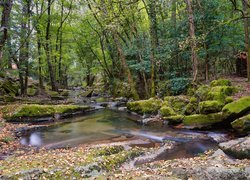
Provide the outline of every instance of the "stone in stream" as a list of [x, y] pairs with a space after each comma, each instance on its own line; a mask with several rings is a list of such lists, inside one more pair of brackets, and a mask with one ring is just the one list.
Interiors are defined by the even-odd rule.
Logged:
[[243, 132], [247, 133], [250, 132], [250, 114], [247, 115], [232, 122], [231, 124], [234, 129], [239, 132]]
[[250, 158], [250, 136], [249, 136], [241, 138], [232, 140], [231, 140], [227, 142], [220, 143], [219, 146], [222, 150], [231, 155], [237, 158], [243, 159], [244, 158]]
[[186, 116], [184, 118], [183, 122], [184, 126], [190, 129], [196, 129], [194, 128], [201, 129], [208, 129], [212, 127], [214, 125], [223, 121], [223, 117], [221, 113], [214, 113], [212, 114], [206, 114], [208, 115], [201, 114], [197, 114]]

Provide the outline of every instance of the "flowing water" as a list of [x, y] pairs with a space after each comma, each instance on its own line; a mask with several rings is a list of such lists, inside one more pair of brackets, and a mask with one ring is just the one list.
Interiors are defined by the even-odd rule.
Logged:
[[156, 144], [161, 145], [167, 140], [177, 142], [178, 145], [173, 152], [162, 154], [157, 159], [169, 159], [177, 157], [188, 157], [196, 155], [212, 148], [216, 148], [217, 144], [214, 139], [226, 136], [226, 134], [222, 133], [207, 132], [187, 131], [176, 130], [169, 128], [158, 128], [146, 127], [135, 122], [139, 119], [139, 117], [128, 113], [105, 109], [92, 113], [88, 114], [82, 117], [78, 117], [69, 119], [63, 123], [53, 124], [46, 128], [24, 133], [21, 139], [21, 144], [26, 145], [49, 148], [76, 146], [80, 144], [84, 144], [106, 142], [124, 141], [133, 140], [143, 140], [149, 147]]

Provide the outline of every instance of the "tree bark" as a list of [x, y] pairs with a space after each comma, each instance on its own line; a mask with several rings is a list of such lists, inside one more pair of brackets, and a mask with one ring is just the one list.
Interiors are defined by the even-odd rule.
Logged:
[[250, 5], [247, 0], [242, 0], [243, 12], [243, 17], [244, 15], [243, 20], [244, 25], [245, 39], [245, 50], [248, 54], [247, 61], [247, 76], [249, 83], [250, 81], [250, 54], [249, 39], [249, 27], [248, 18], [246, 18], [248, 15], [248, 5]]
[[54, 69], [51, 60], [51, 45], [50, 40], [51, 36], [50, 34], [51, 18], [51, 4], [52, 6], [51, 0], [47, 0], [47, 6], [48, 4], [47, 11], [47, 20], [46, 33], [45, 40], [46, 40], [45, 44], [45, 48], [46, 56], [48, 67], [50, 77], [51, 85], [53, 91], [58, 91], [58, 89], [56, 81]]
[[151, 97], [153, 97], [156, 95], [155, 82], [156, 72], [155, 68], [156, 64], [155, 59], [155, 52], [158, 44], [157, 27], [156, 7], [155, 1], [153, 0], [149, 0], [149, 12], [150, 26], [150, 30], [151, 48], [150, 52], [151, 70]]
[[1, 23], [1, 27], [0, 32], [1, 30], [0, 39], [0, 65], [2, 62], [3, 52], [3, 48], [7, 39], [8, 35], [8, 27], [10, 15], [13, 3], [13, 0], [6, 0], [1, 4], [2, 6], [2, 14]]
[[196, 53], [197, 48], [196, 41], [195, 32], [194, 17], [192, 8], [192, 4], [191, 0], [185, 0], [187, 7], [188, 16], [189, 26], [190, 43], [191, 47], [192, 66], [193, 76], [193, 80], [194, 82], [197, 81], [198, 71], [198, 62], [197, 51]]

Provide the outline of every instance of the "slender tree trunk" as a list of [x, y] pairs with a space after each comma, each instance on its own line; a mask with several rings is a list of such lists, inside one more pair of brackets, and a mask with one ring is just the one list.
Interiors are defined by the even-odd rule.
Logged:
[[2, 62], [3, 52], [3, 48], [7, 39], [8, 35], [8, 27], [10, 15], [13, 3], [13, 0], [5, 0], [3, 3], [1, 0], [2, 12], [1, 25], [0, 29], [1, 33], [0, 38], [0, 65]]
[[45, 48], [46, 56], [48, 67], [50, 78], [52, 89], [54, 91], [58, 91], [58, 89], [56, 81], [54, 69], [51, 61], [51, 45], [50, 40], [51, 36], [50, 34], [51, 18], [51, 4], [52, 6], [51, 0], [47, 0], [48, 7], [47, 8], [47, 17], [48, 15], [47, 19], [46, 34], [45, 40], [46, 40], [45, 44]]
[[[44, 88], [43, 80], [42, 69], [42, 36], [41, 31], [39, 26], [40, 22], [39, 21], [34, 25], [37, 33], [36, 35], [37, 37], [37, 45], [38, 61], [38, 67], [39, 83], [39, 94], [41, 94]], [[37, 1], [35, 4], [36, 10], [36, 14], [37, 16], [41, 15], [41, 14], [43, 11], [43, 6], [44, 4], [41, 5], [40, 13], [39, 10], [39, 5]]]
[[249, 39], [249, 27], [248, 18], [245, 18], [249, 15], [248, 14], [250, 15], [250, 13], [248, 13], [248, 8], [250, 9], [250, 7], [249, 8], [248, 5], [250, 6], [250, 3], [246, 0], [242, 0], [243, 10], [244, 18], [243, 16], [244, 20], [243, 18], [244, 25], [245, 39], [245, 50], [248, 54], [247, 61], [247, 77], [249, 82], [250, 80], [250, 54]]
[[29, 49], [29, 38], [27, 38], [28, 32], [29, 34], [29, 30], [30, 24], [29, 26], [30, 20], [30, 1], [28, 0], [26, 0], [22, 2], [22, 16], [21, 29], [20, 44], [24, 44], [23, 45], [20, 50], [19, 61], [18, 65], [19, 73], [19, 78], [21, 90], [21, 94], [22, 96], [26, 96], [27, 95], [28, 79], [28, 69]]
[[151, 47], [150, 55], [151, 67], [151, 95], [153, 98], [156, 94], [155, 86], [156, 72], [155, 52], [158, 44], [157, 27], [156, 9], [156, 5], [154, 0], [149, 0], [149, 13], [150, 25], [150, 29]]
[[196, 53], [197, 48], [196, 41], [195, 32], [194, 17], [192, 7], [192, 0], [185, 0], [187, 7], [188, 16], [189, 26], [189, 31], [191, 47], [192, 64], [193, 78], [194, 83], [196, 80], [197, 82], [198, 70], [198, 62], [197, 51]]

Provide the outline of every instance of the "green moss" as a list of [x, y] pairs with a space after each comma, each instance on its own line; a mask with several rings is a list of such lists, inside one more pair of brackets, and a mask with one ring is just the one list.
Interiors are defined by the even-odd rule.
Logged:
[[240, 132], [250, 132], [250, 114], [248, 115], [247, 115], [243, 117], [232, 122], [231, 124], [234, 129]]
[[182, 122], [184, 118], [184, 116], [182, 115], [176, 115], [172, 116], [164, 117], [164, 120], [168, 121], [170, 125], [171, 124], [178, 124]]
[[95, 100], [98, 104], [99, 103], [106, 102], [106, 99], [104, 97], [100, 97]]
[[232, 97], [226, 97], [225, 101], [225, 105], [226, 104], [230, 103], [234, 101]]
[[207, 85], [203, 85], [201, 86], [197, 89], [195, 93], [195, 97], [200, 101], [204, 101], [207, 100], [208, 94], [210, 90], [210, 87]]
[[190, 100], [190, 102], [186, 105], [184, 113], [186, 115], [196, 114], [198, 110], [198, 99], [195, 97], [191, 97]]
[[179, 114], [183, 114], [185, 110], [185, 106], [189, 103], [189, 99], [185, 96], [168, 96], [164, 98], [164, 102], [163, 105], [171, 107], [175, 112]]
[[215, 80], [210, 83], [211, 88], [212, 87], [219, 86], [231, 86], [231, 81], [226, 79], [217, 79], [219, 80]]
[[128, 110], [142, 114], [147, 113], [157, 113], [160, 108], [161, 108], [162, 102], [160, 99], [150, 98], [152, 99], [138, 101], [130, 102], [127, 103], [127, 106]]
[[219, 102], [221, 101], [216, 101], [215, 100], [211, 101], [204, 101], [199, 103], [199, 109], [201, 114], [205, 114], [214, 113], [221, 111], [222, 107], [223, 107], [223, 103]]
[[69, 91], [67, 90], [62, 90], [60, 93], [61, 96], [68, 97], [69, 95]]
[[160, 114], [164, 117], [169, 116], [176, 115], [175, 111], [170, 107], [166, 106], [163, 106], [160, 110]]
[[226, 98], [226, 95], [222, 93], [218, 92], [214, 92], [212, 91], [208, 93], [208, 97], [207, 100], [214, 100], [219, 101], [224, 103]]
[[228, 104], [225, 106], [224, 106], [222, 110], [223, 114], [224, 117], [231, 120], [235, 120], [235, 119], [239, 118], [249, 112], [250, 112], [250, 96], [247, 96]]
[[223, 93], [225, 96], [229, 96], [233, 95], [233, 94], [236, 90], [235, 91], [235, 87], [231, 86], [215, 86], [217, 87], [212, 87], [210, 91], [211, 92]]
[[54, 114], [58, 114], [71, 113], [78, 111], [83, 111], [89, 108], [85, 106], [67, 105], [35, 105], [37, 104], [31, 105], [32, 104], [28, 105], [8, 105], [1, 109], [4, 118], [9, 120], [16, 119], [21, 119], [29, 117], [39, 117], [54, 116]]
[[129, 160], [133, 160], [134, 158], [144, 154], [144, 151], [139, 148], [133, 148], [133, 149], [126, 151], [119, 152], [118, 154], [114, 154], [109, 156], [104, 156], [102, 160], [99, 164], [99, 168], [100, 167], [105, 170], [110, 171], [117, 168], [118, 167], [122, 164], [128, 161]]
[[204, 114], [198, 114], [187, 116], [185, 116], [183, 122], [185, 126], [190, 126], [200, 128], [210, 128], [213, 124], [217, 123], [222, 122], [223, 118], [222, 119], [222, 114], [218, 113], [213, 113], [215, 114], [202, 115]]
[[31, 87], [27, 89], [27, 95], [30, 96], [35, 96], [37, 91], [38, 90], [32, 87]]
[[191, 97], [190, 99], [190, 103], [194, 104], [197, 103], [198, 103], [198, 99], [195, 97]]
[[59, 96], [59, 93], [55, 91], [47, 91], [47, 94], [51, 97], [55, 97]]

